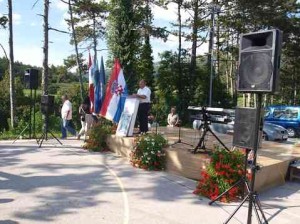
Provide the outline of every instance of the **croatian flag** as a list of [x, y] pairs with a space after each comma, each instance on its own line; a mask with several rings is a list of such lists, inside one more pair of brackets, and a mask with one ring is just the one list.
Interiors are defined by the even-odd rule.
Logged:
[[89, 95], [91, 106], [90, 111], [91, 113], [94, 112], [94, 85], [93, 81], [94, 83], [94, 79], [93, 77], [94, 73], [93, 69], [94, 65], [93, 66], [92, 61], [90, 53], [89, 54], [89, 62], [88, 66], [89, 70]]
[[122, 68], [119, 61], [117, 60], [116, 59], [114, 65], [110, 79], [106, 88], [106, 92], [104, 101], [101, 110], [100, 114], [106, 118], [106, 119], [111, 120], [116, 123], [118, 123], [120, 119], [121, 114], [123, 111], [126, 98], [127, 94], [127, 88]]
[[95, 65], [94, 70], [94, 106], [94, 112], [97, 114], [99, 114], [101, 109], [104, 97], [105, 79], [105, 72], [104, 68], [103, 57], [101, 57], [101, 62], [100, 71], [99, 71], [97, 62], [94, 62]]

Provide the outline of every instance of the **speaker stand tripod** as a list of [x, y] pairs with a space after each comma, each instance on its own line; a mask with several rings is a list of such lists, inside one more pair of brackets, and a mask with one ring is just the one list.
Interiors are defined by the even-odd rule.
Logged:
[[191, 144], [187, 143], [183, 141], [182, 142], [181, 135], [181, 125], [179, 122], [178, 133], [178, 140], [174, 142], [174, 143], [170, 145], [171, 147], [177, 144], [182, 144], [190, 146], [194, 146]]
[[48, 114], [46, 114], [45, 117], [45, 122], [42, 135], [41, 135], [40, 139], [37, 140], [37, 142], [39, 146], [40, 149], [42, 145], [44, 140], [47, 141], [48, 139], [48, 133], [50, 133], [54, 139], [56, 139], [57, 142], [60, 143], [61, 146], [62, 144], [59, 140], [48, 128]]
[[209, 118], [205, 109], [203, 109], [202, 112], [203, 119], [203, 123], [200, 125], [199, 130], [203, 129], [202, 130], [202, 133], [199, 141], [197, 145], [193, 150], [193, 152], [194, 154], [200, 151], [197, 150], [199, 149], [203, 149], [205, 153], [206, 152], [207, 152], [205, 145], [205, 137], [207, 133], [207, 132], [211, 133], [224, 148], [228, 151], [230, 151], [226, 145], [222, 142], [218, 136], [214, 133], [210, 127], [211, 121], [209, 121]]
[[[264, 214], [257, 192], [254, 191], [255, 179], [257, 170], [259, 170], [259, 166], [257, 166], [257, 152], [259, 144], [259, 135], [261, 127], [261, 112], [262, 98], [262, 94], [257, 94], [258, 96], [257, 116], [254, 133], [256, 137], [255, 139], [253, 151], [253, 161], [251, 165], [251, 171], [252, 177], [249, 185], [248, 181], [245, 175], [231, 187], [216, 198], [216, 199], [209, 202], [209, 205], [212, 205], [216, 200], [220, 199], [223, 195], [227, 194], [230, 190], [242, 184], [246, 185], [245, 186], [247, 191], [247, 196], [243, 195], [244, 197], [242, 201], [239, 205], [228, 218], [224, 223], [227, 224], [233, 217], [236, 213], [243, 205], [247, 200], [249, 201], [248, 210], [247, 224], [252, 224], [252, 210], [254, 209], [255, 215], [256, 213], [257, 221], [261, 224], [269, 224]], [[247, 161], [249, 152], [246, 148], [245, 167], [245, 173], [247, 168]]]

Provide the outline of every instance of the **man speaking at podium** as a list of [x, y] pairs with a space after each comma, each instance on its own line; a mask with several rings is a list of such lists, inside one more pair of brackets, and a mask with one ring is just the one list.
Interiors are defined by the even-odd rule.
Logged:
[[140, 127], [140, 131], [141, 133], [145, 133], [148, 132], [148, 115], [150, 108], [150, 103], [151, 91], [146, 85], [146, 84], [145, 80], [140, 80], [139, 85], [140, 89], [139, 87], [137, 94], [132, 95], [136, 97], [140, 100], [137, 116], [138, 114], [138, 118]]

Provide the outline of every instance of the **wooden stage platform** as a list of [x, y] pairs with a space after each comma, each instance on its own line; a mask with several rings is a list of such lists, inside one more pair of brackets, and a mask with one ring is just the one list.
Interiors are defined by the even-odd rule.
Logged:
[[[295, 160], [300, 159], [300, 147], [296, 146], [291, 142], [283, 142], [285, 143], [263, 141], [261, 147], [258, 151], [258, 164], [261, 168], [257, 173], [255, 187], [256, 191], [262, 191], [272, 187], [284, 184], [288, 170], [290, 162]], [[206, 153], [200, 153], [194, 154], [190, 152], [198, 143], [200, 136], [199, 131], [186, 128], [181, 128], [181, 140], [194, 146], [190, 146], [179, 143], [166, 148], [166, 157], [167, 161], [166, 170], [168, 172], [186, 177], [192, 179], [199, 180], [201, 169], [205, 169], [210, 159], [209, 155]], [[113, 152], [128, 158], [133, 146], [134, 137], [119, 137], [114, 135], [108, 136], [108, 145]], [[156, 131], [165, 136], [168, 140], [169, 144], [171, 144], [178, 140], [178, 128], [160, 127]], [[211, 135], [207, 135], [205, 140], [207, 148], [210, 149], [221, 144]], [[232, 136], [221, 134], [217, 134], [217, 135], [227, 147], [231, 148]], [[155, 132], [156, 130], [152, 128], [151, 132]]]

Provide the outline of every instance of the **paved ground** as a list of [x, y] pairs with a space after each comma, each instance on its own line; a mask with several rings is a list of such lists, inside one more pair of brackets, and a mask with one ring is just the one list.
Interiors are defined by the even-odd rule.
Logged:
[[[80, 142], [73, 140], [65, 140], [63, 146], [59, 146], [54, 140], [47, 141], [42, 148], [37, 148], [34, 141], [19, 140], [13, 145], [8, 141], [0, 141], [0, 224], [29, 223], [50, 223], [129, 224], [212, 224], [223, 223], [231, 212], [236, 208], [236, 204], [217, 204], [209, 207], [207, 199], [196, 196], [191, 193], [196, 185], [194, 181], [161, 172], [149, 172], [132, 168], [126, 160], [109, 153], [103, 154], [85, 152], [80, 147]], [[293, 182], [264, 193], [260, 195], [264, 211], [270, 223], [279, 224], [300, 223], [300, 183]], [[234, 217], [230, 223], [246, 223], [247, 215], [247, 203]], [[257, 223], [254, 214], [253, 223]]]

